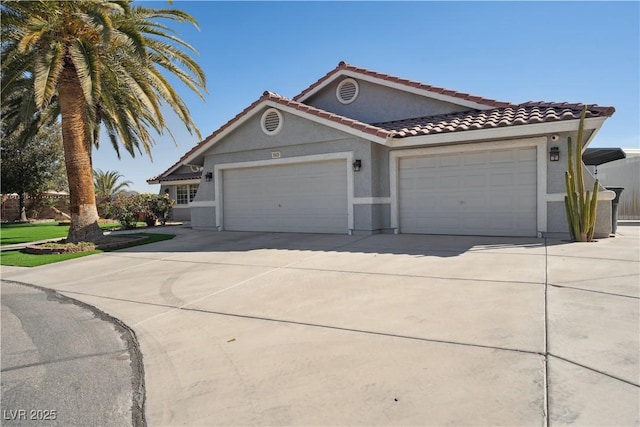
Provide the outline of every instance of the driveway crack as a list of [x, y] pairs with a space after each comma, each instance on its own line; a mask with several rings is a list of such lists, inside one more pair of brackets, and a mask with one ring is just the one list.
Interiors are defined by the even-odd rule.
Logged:
[[549, 369], [548, 365], [549, 351], [549, 335], [548, 298], [548, 289], [549, 283], [548, 278], [549, 274], [548, 255], [548, 251], [547, 238], [544, 239], [545, 245], [545, 262], [544, 285], [544, 359], [543, 357], [544, 368], [544, 425], [549, 426]]
[[640, 384], [635, 383], [631, 381], [625, 379], [588, 366], [554, 354], [548, 353], [547, 355], [571, 364], [605, 376], [610, 378], [627, 384], [635, 387], [640, 388]]
[[179, 311], [185, 311], [229, 317], [278, 323], [335, 330], [372, 335], [382, 336], [420, 341], [462, 346], [488, 349], [521, 353], [539, 356], [544, 356], [544, 353], [536, 351], [472, 343], [447, 340], [441, 339], [420, 337], [352, 328], [342, 326], [322, 324], [285, 319], [281, 319], [245, 314], [223, 312], [183, 306], [174, 306], [166, 304], [146, 302], [84, 293], [76, 292], [67, 292], [69, 293], [120, 301], [136, 304], [167, 308], [171, 309], [166, 312], [162, 313], [158, 316], [172, 312]]

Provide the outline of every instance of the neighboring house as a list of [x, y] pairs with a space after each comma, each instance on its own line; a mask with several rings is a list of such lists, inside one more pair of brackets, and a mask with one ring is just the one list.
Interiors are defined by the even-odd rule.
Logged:
[[[546, 102], [509, 103], [501, 102], [403, 79], [342, 63], [292, 99], [268, 92], [188, 152], [168, 170], [148, 182], [161, 184], [161, 192], [168, 190], [172, 197], [192, 191], [192, 185], [199, 185], [193, 201], [182, 195], [186, 210], [176, 209], [176, 216], [190, 217], [193, 228], [221, 230], [370, 234], [379, 232], [513, 236], [568, 236], [564, 203], [567, 137], [576, 137], [582, 104]], [[599, 197], [596, 237], [607, 237], [611, 230], [611, 202], [615, 194], [602, 188]], [[586, 146], [615, 108], [589, 105], [585, 124]], [[593, 186], [593, 176], [586, 171], [585, 184]], [[551, 160], [559, 149], [559, 161]]]
[[640, 149], [623, 148], [626, 158], [613, 161], [609, 163], [603, 164], [597, 167], [597, 176], [604, 186], [623, 187], [624, 189], [620, 197], [618, 208], [619, 219], [625, 219], [636, 220], [640, 219]]

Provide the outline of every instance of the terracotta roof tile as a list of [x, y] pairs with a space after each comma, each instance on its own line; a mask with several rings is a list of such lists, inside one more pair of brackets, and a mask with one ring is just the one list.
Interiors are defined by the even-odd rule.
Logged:
[[198, 172], [196, 173], [191, 173], [175, 174], [166, 176], [162, 176], [162, 174], [147, 180], [149, 182], [156, 181], [160, 182], [167, 181], [178, 181], [187, 180], [200, 179], [203, 172]]
[[306, 105], [282, 96], [274, 92], [269, 91], [265, 91], [261, 97], [214, 132], [183, 155], [180, 159], [161, 174], [156, 177], [150, 179], [147, 181], [155, 181], [177, 166], [182, 165], [184, 161], [210, 141], [233, 125], [258, 105], [265, 101], [272, 101], [278, 104], [296, 109], [323, 119], [327, 119], [336, 123], [348, 126], [377, 137], [384, 138], [391, 136], [391, 132], [373, 125], [365, 123]]
[[[364, 123], [357, 120], [322, 110], [309, 105], [303, 104], [285, 97], [270, 92], [266, 92], [258, 102], [269, 100], [284, 106], [290, 107], [314, 116], [332, 121], [338, 124], [342, 124], [375, 136], [384, 137], [390, 136], [390, 132], [371, 124]], [[218, 132], [227, 127], [228, 124], [223, 126]]]
[[[544, 102], [529, 102], [521, 104], [487, 110], [475, 110], [464, 112], [394, 121], [373, 124], [377, 127], [385, 129], [391, 133], [393, 138], [402, 138], [414, 136], [437, 134], [470, 130], [490, 129], [492, 128], [568, 120], [576, 120], [580, 118], [583, 104], [556, 103]], [[595, 105], [588, 105], [586, 117], [610, 117], [615, 111], [614, 107], [603, 107]]]
[[342, 70], [346, 70], [390, 82], [445, 95], [493, 107], [505, 107], [514, 105], [508, 102], [504, 102], [447, 89], [389, 75], [354, 66], [341, 61], [336, 68], [331, 71], [314, 83], [297, 95], [293, 97], [293, 100], [299, 100], [325, 82], [334, 75]]
[[[269, 101], [349, 127], [379, 138], [399, 138], [472, 130], [489, 129], [499, 127], [579, 119], [583, 104], [570, 103], [536, 102], [531, 101], [520, 104], [514, 104], [471, 95], [392, 76], [360, 68], [341, 62], [338, 66], [292, 99], [284, 97], [274, 92], [265, 91], [262, 96], [221, 127], [191, 149], [163, 173], [148, 180], [153, 181], [162, 180], [163, 175], [181, 165], [195, 153], [239, 121], [262, 102]], [[368, 124], [307, 105], [297, 101], [326, 81], [340, 70], [347, 70], [395, 83], [455, 97], [491, 107], [486, 110], [478, 110], [435, 116], [407, 119], [374, 124]], [[588, 105], [587, 117], [608, 117], [614, 113], [615, 108]]]

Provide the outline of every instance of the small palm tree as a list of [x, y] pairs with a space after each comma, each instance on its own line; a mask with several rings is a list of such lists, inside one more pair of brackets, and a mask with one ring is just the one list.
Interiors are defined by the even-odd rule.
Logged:
[[127, 180], [119, 182], [118, 181], [125, 176], [116, 171], [108, 171], [104, 172], [99, 169], [94, 170], [94, 181], [95, 193], [98, 198], [106, 198], [119, 193], [124, 192], [127, 190], [132, 182]]
[[[164, 73], [174, 76], [203, 99], [206, 76], [190, 54], [196, 52], [192, 47], [174, 35], [167, 23], [173, 21], [196, 23], [193, 17], [179, 10], [132, 7], [129, 0], [42, 1], [1, 1], [1, 90], [3, 106], [6, 99], [15, 99], [15, 94], [25, 77], [31, 81], [29, 96], [23, 97], [24, 103], [32, 102], [38, 110], [44, 111], [52, 103], [59, 107], [70, 196], [71, 224], [67, 240], [71, 242], [100, 240], [103, 236], [98, 225], [91, 158], [93, 145], [98, 146], [99, 129], [103, 125], [115, 151], [123, 146], [133, 157], [136, 151], [150, 155], [153, 142], [150, 129], [160, 134], [168, 129], [160, 105], [168, 105], [183, 122], [188, 130], [201, 137], [184, 102], [166, 78]], [[22, 123], [33, 121], [27, 108], [23, 108]]]

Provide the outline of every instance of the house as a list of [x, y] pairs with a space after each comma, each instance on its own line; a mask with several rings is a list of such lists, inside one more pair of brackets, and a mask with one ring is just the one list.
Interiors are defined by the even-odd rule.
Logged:
[[[509, 236], [568, 236], [564, 203], [567, 137], [576, 138], [582, 104], [548, 102], [506, 103], [396, 77], [342, 63], [291, 99], [269, 91], [189, 151], [165, 172], [147, 182], [161, 184], [160, 192], [168, 191], [177, 201], [175, 212], [176, 219], [190, 219], [193, 228], [220, 230], [362, 234], [385, 233], [414, 233]], [[586, 148], [604, 122], [616, 109], [589, 104], [585, 122]], [[615, 193], [600, 188], [596, 237], [607, 237], [611, 230], [611, 201]], [[594, 177], [586, 170], [585, 184], [593, 186]]]
[[620, 196], [618, 208], [619, 219], [626, 220], [640, 220], [640, 149], [636, 148], [624, 148], [622, 150], [625, 156], [598, 166], [594, 171], [598, 179], [606, 186], [619, 187], [624, 188]]

